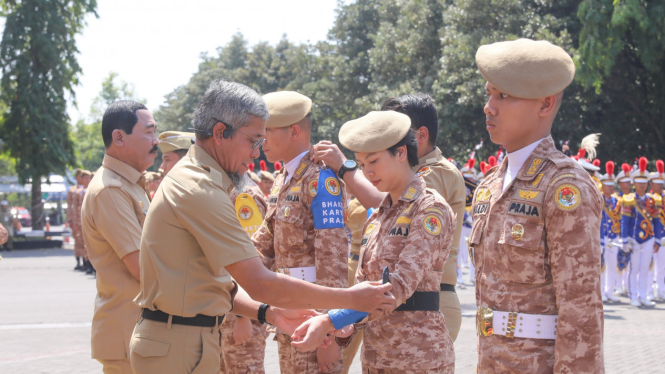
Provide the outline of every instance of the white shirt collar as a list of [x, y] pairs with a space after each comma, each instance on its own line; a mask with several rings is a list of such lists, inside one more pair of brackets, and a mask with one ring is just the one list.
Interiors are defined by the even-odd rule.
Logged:
[[290, 180], [295, 173], [300, 163], [303, 158], [309, 151], [310, 150], [307, 150], [297, 156], [290, 161], [286, 163], [285, 167], [288, 173], [286, 179], [285, 177], [284, 185], [286, 185]]
[[522, 149], [507, 154], [508, 162], [507, 168], [504, 177], [503, 185], [502, 190], [505, 190], [513, 179], [514, 179], [523, 165], [535, 149], [545, 138], [543, 138], [522, 148]]

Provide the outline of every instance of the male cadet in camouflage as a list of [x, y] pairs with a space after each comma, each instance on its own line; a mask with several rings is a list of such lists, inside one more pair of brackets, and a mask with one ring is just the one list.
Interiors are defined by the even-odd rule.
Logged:
[[82, 206], [86, 190], [87, 190], [92, 178], [92, 173], [87, 170], [81, 170], [81, 184], [74, 193], [73, 200], [74, 208], [78, 214], [74, 217], [77, 221], [76, 223], [79, 229], [79, 236], [80, 240], [75, 241], [75, 252], [78, 245], [79, 254], [80, 252], [84, 259], [84, 266], [82, 270], [85, 270], [87, 275], [95, 274], [95, 270], [89, 259], [87, 248], [85, 244], [85, 239], [82, 230], [82, 226], [81, 222], [82, 218]]
[[[74, 227], [74, 224], [76, 211], [74, 208], [74, 196], [79, 185], [81, 185], [81, 169], [75, 169], [74, 176], [76, 181], [76, 185], [72, 185], [68, 190], [66, 199], [67, 203], [67, 212], [66, 210], [67, 222], [72, 232], [72, 236], [76, 241], [78, 233], [74, 231], [78, 229]], [[79, 248], [75, 244], [74, 249], [74, 254], [77, 264], [73, 270], [85, 270], [85, 268], [81, 262], [84, 260]]]
[[163, 171], [163, 175], [165, 176], [181, 158], [185, 156], [191, 146], [195, 141], [195, 134], [190, 132], [169, 131], [165, 131], [158, 136], [159, 142], [159, 147], [162, 153], [162, 163], [160, 167]]
[[600, 229], [602, 198], [598, 189], [587, 173], [579, 164], [556, 149], [550, 131], [563, 97], [563, 91], [573, 80], [575, 68], [572, 58], [562, 49], [547, 42], [521, 39], [481, 46], [475, 55], [479, 70], [486, 80], [488, 100], [484, 108], [487, 127], [492, 142], [504, 146], [508, 154], [501, 164], [488, 170], [483, 181], [476, 190], [472, 208], [474, 223], [470, 239], [476, 267], [476, 289], [478, 341], [478, 373], [604, 373], [603, 352], [603, 309], [600, 291]]
[[661, 196], [653, 196], [647, 192], [650, 175], [647, 170], [647, 158], [641, 157], [638, 163], [638, 169], [631, 173], [631, 177], [635, 186], [635, 192], [623, 196], [621, 208], [621, 238], [625, 249], [631, 250], [629, 281], [629, 294], [631, 301], [631, 305], [638, 307], [643, 306], [652, 307], [656, 304], [647, 299], [648, 290], [652, 282], [648, 275], [654, 252], [659, 252], [663, 230], [663, 225], [658, 215], [662, 201]]
[[[405, 114], [410, 117], [412, 129], [416, 132], [416, 139], [418, 143], [418, 164], [412, 169], [425, 180], [427, 187], [435, 189], [448, 203], [456, 215], [456, 224], [453, 236], [453, 246], [444, 269], [440, 286], [440, 309], [444, 315], [449, 334], [455, 340], [461, 326], [461, 307], [454, 288], [456, 281], [456, 266], [458, 247], [462, 231], [466, 197], [466, 190], [463, 177], [458, 169], [443, 156], [439, 148], [435, 146], [438, 130], [438, 122], [434, 99], [427, 95], [419, 93], [386, 99], [381, 110], [391, 110]], [[316, 144], [314, 155], [317, 162], [322, 160], [334, 170], [338, 170], [338, 175], [343, 179], [351, 193], [356, 196], [365, 207], [377, 207], [387, 195], [377, 191], [360, 172], [355, 172], [354, 161], [347, 160], [337, 146], [327, 141]]]
[[[227, 314], [224, 321], [220, 326], [222, 337], [222, 352], [220, 374], [264, 373], [264, 362], [266, 339], [269, 334], [268, 329], [257, 320], [231, 314]], [[228, 196], [234, 206], [238, 220], [245, 231], [250, 236], [260, 228], [267, 209], [267, 200], [260, 188], [253, 182], [248, 181], [243, 191], [234, 188]]]
[[620, 302], [620, 299], [613, 294], [617, 282], [617, 276], [618, 272], [617, 267], [618, 252], [623, 251], [623, 247], [620, 237], [621, 219], [620, 221], [621, 207], [618, 198], [614, 192], [614, 162], [608, 161], [606, 164], [606, 173], [599, 178], [601, 185], [604, 200], [600, 234], [604, 265], [604, 279], [601, 277], [601, 293], [604, 301]]
[[[657, 289], [654, 293], [655, 299], [665, 300], [665, 250], [659, 250], [654, 254], [655, 282]], [[651, 173], [650, 177], [652, 192], [653, 199], [663, 198], [663, 192], [665, 184], [665, 163], [661, 160], [657, 160], [656, 163], [657, 172]], [[665, 207], [662, 203], [657, 206], [661, 209], [658, 209], [657, 216], [661, 223], [663, 230], [665, 230]], [[664, 231], [661, 235], [661, 240], [665, 235]]]
[[[278, 272], [310, 282], [329, 287], [346, 288], [348, 277], [347, 271], [348, 239], [343, 228], [347, 200], [345, 189], [330, 169], [323, 169], [309, 158], [311, 126], [310, 114], [312, 103], [310, 99], [296, 92], [284, 91], [267, 94], [263, 97], [271, 113], [266, 125], [266, 141], [262, 147], [269, 162], [284, 160], [285, 166], [276, 176], [264, 224], [252, 237], [254, 243], [268, 269], [275, 267]], [[291, 337], [279, 332], [276, 337], [279, 348], [281, 373], [296, 374], [326, 372], [342, 372], [341, 348], [334, 344], [326, 348], [319, 348], [314, 352], [302, 353], [291, 346]]]

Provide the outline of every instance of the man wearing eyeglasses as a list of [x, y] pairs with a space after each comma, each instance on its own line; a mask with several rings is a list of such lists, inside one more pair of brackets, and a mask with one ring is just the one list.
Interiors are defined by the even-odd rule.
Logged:
[[[305, 281], [328, 287], [343, 288], [348, 286], [347, 261], [349, 240], [343, 227], [347, 201], [345, 189], [332, 170], [321, 168], [308, 157], [310, 146], [312, 100], [296, 92], [284, 91], [268, 94], [263, 97], [270, 111], [270, 117], [266, 124], [266, 141], [262, 148], [269, 162], [284, 161], [285, 165], [276, 175], [275, 182], [268, 199], [268, 209], [263, 225], [252, 237], [266, 267]], [[303, 353], [292, 347], [290, 336], [277, 332], [281, 372], [298, 374], [343, 372], [340, 348], [336, 345], [318, 349], [314, 352]]]

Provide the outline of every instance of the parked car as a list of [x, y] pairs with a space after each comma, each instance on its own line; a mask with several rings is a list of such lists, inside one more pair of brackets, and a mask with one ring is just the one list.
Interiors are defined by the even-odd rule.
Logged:
[[32, 223], [31, 222], [31, 215], [29, 211], [25, 208], [23, 207], [13, 207], [12, 210], [12, 214], [19, 219], [19, 221], [22, 227], [31, 227]]

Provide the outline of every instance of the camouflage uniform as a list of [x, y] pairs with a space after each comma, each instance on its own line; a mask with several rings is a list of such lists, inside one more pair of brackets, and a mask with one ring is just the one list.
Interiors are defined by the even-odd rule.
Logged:
[[[261, 325], [257, 320], [251, 319], [252, 329], [252, 334], [251, 338], [241, 345], [237, 346], [234, 341], [233, 332], [237, 318], [234, 314], [227, 314], [224, 321], [220, 326], [220, 330], [222, 335], [222, 354], [220, 372], [226, 374], [265, 373], [264, 368], [264, 361], [266, 342], [269, 333], [265, 325]], [[250, 181], [250, 185], [245, 188], [244, 192], [249, 194], [254, 200], [260, 212], [263, 218], [267, 209], [267, 202], [265, 197], [259, 187]], [[235, 205], [236, 198], [241, 193], [234, 189], [229, 195], [231, 202]]]
[[[315, 229], [312, 203], [318, 193], [328, 186], [319, 185], [320, 166], [312, 163], [307, 152], [291, 178], [285, 185], [286, 168], [282, 168], [276, 175], [274, 187], [269, 197], [267, 212], [263, 226], [251, 237], [266, 267], [278, 270], [305, 267], [315, 267], [316, 277], [316, 284], [329, 287], [342, 288], [348, 287], [347, 259], [348, 255], [348, 239], [343, 228]], [[297, 374], [318, 373], [318, 369], [316, 352], [303, 353], [292, 347], [290, 337], [279, 332], [276, 337], [279, 347], [280, 364], [281, 372]], [[333, 214], [343, 223], [346, 207], [346, 192], [338, 179], [334, 178], [333, 187], [338, 197]], [[340, 372], [344, 369], [341, 358], [335, 366], [334, 372]]]
[[85, 189], [82, 185], [79, 185], [74, 192], [72, 199], [73, 210], [72, 225], [72, 233], [75, 239], [74, 252], [75, 256], [82, 257], [86, 260], [88, 259], [87, 251], [85, 246], [81, 224], [81, 212], [84, 193]]
[[[426, 188], [423, 178], [418, 178], [412, 182], [399, 200], [391, 205], [391, 197], [387, 196], [365, 225], [356, 282], [381, 280], [384, 267], [389, 266], [393, 294], [396, 300], [396, 305], [400, 305], [417, 291], [439, 292], [442, 274], [451, 249], [456, 217], [450, 207], [435, 190]], [[394, 311], [381, 316], [370, 315], [367, 320], [356, 325], [357, 330], [364, 330], [364, 343], [361, 356], [364, 373], [453, 373], [455, 358], [452, 339], [449, 334], [441, 311], [420, 311]]]
[[[550, 135], [538, 144], [510, 184], [501, 192], [508, 163], [507, 159], [487, 172], [485, 180], [476, 189], [473, 204], [474, 224], [470, 238], [476, 266], [476, 299], [478, 307], [489, 307], [496, 312], [512, 312], [536, 315], [538, 323], [526, 323], [529, 316], [519, 315], [513, 319], [514, 330], [504, 325], [509, 321], [494, 317], [493, 335], [478, 337], [478, 373], [604, 373], [603, 358], [603, 309], [600, 292], [600, 230], [602, 199], [597, 187], [588, 174], [580, 165], [557, 150]], [[542, 315], [552, 315], [555, 339], [540, 339], [517, 337], [523, 323], [525, 328], [533, 326], [533, 333], [540, 334]]]

